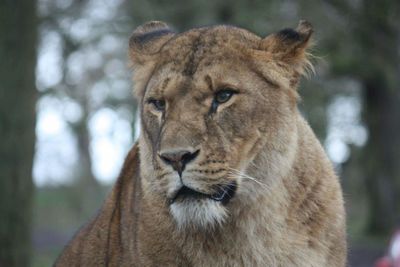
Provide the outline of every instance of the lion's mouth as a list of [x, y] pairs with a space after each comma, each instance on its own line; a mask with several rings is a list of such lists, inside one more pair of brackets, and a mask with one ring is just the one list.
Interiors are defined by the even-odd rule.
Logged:
[[226, 204], [232, 199], [235, 194], [237, 187], [237, 186], [236, 182], [231, 182], [230, 184], [224, 185], [218, 185], [216, 186], [217, 190], [212, 194], [206, 194], [195, 190], [186, 186], [181, 187], [174, 196], [170, 199], [169, 204], [173, 204], [175, 202], [179, 200], [182, 200], [190, 198], [195, 199], [210, 199], [215, 201], [220, 202], [225, 205]]

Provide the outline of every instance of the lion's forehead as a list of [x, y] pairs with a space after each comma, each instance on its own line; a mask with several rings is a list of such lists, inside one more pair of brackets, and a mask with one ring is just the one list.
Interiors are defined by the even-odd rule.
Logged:
[[213, 27], [208, 27], [196, 29], [193, 29], [189, 31], [178, 34], [167, 43], [162, 50], [174, 51], [180, 53], [182, 49], [196, 52], [202, 49], [207, 49], [212, 51], [216, 51], [226, 49], [227, 47], [244, 46], [251, 48], [255, 48], [259, 46], [261, 38], [245, 30], [238, 28], [227, 26], [217, 26]]
[[163, 48], [160, 54], [159, 66], [168, 64], [172, 71], [179, 72], [186, 76], [192, 76], [197, 72], [216, 64], [220, 64], [226, 62], [231, 62], [243, 59], [243, 55], [247, 49], [257, 48], [260, 38], [245, 30], [227, 26], [218, 26], [216, 27], [210, 27], [191, 30], [178, 35], [167, 43]]

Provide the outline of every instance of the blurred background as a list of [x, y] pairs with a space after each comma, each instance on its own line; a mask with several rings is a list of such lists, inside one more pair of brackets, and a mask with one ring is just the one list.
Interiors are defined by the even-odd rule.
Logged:
[[316, 74], [303, 81], [299, 89], [302, 100], [298, 105], [319, 137], [341, 178], [348, 212], [348, 235], [350, 246], [350, 266], [373, 266], [374, 261], [385, 252], [391, 234], [400, 223], [400, 2], [396, 0], [323, 0], [237, 0], [233, 1], [169, 0], [0, 0], [0, 262], [0, 266], [50, 266], [66, 243], [83, 223], [96, 213], [116, 178], [124, 158], [137, 136], [136, 104], [133, 98], [131, 76], [127, 54], [128, 39], [133, 29], [147, 20], [161, 20], [167, 22], [181, 32], [192, 27], [224, 23], [244, 27], [262, 36], [287, 27], [295, 27], [300, 19], [307, 19], [314, 25], [316, 46], [313, 50]]

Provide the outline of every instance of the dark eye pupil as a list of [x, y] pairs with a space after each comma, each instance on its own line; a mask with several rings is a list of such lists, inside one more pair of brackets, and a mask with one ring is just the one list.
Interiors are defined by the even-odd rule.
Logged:
[[157, 100], [155, 103], [156, 108], [160, 110], [164, 110], [165, 106], [165, 101], [161, 100]]
[[229, 90], [224, 90], [219, 92], [218, 92], [215, 97], [216, 102], [220, 103], [224, 103], [228, 101], [231, 97], [233, 94], [233, 92]]
[[149, 102], [154, 105], [154, 106], [157, 110], [162, 111], [165, 109], [165, 101], [163, 100], [158, 100], [152, 99], [154, 100], [150, 100]]

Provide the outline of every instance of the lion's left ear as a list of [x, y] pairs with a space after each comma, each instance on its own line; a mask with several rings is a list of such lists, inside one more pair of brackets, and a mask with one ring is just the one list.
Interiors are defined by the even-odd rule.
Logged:
[[302, 19], [296, 29], [285, 29], [278, 32], [270, 35], [261, 40], [260, 49], [269, 53], [271, 58], [285, 63], [289, 65], [294, 67], [299, 73], [303, 73], [305, 66], [309, 64], [306, 51], [310, 45], [311, 41], [311, 36], [313, 32], [312, 25], [308, 22]]
[[144, 64], [146, 60], [153, 55], [158, 53], [162, 46], [176, 34], [166, 23], [158, 21], [150, 21], [140, 26], [135, 30], [130, 38], [129, 43], [129, 51], [130, 57], [133, 63], [140, 65]]
[[162, 48], [175, 34], [175, 33], [166, 23], [158, 21], [151, 21], [139, 26], [133, 33], [129, 40], [129, 54], [132, 64], [134, 72], [133, 81], [134, 79], [134, 93], [139, 100], [143, 96], [146, 84], [149, 79], [158, 57], [159, 53]]

